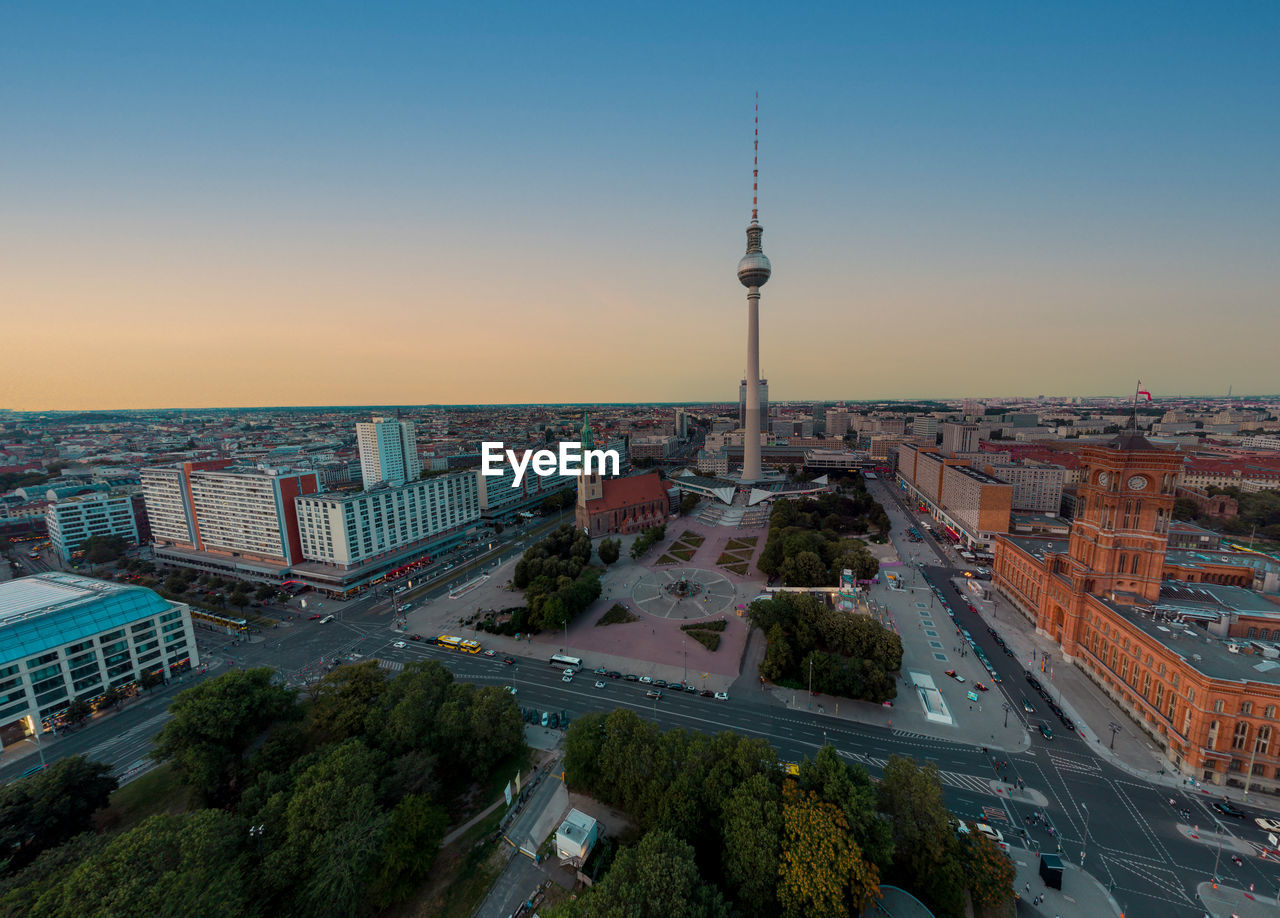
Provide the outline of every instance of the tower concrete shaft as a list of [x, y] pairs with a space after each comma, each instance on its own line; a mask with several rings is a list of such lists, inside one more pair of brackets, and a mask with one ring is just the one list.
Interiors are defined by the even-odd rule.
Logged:
[[761, 412], [759, 382], [759, 314], [760, 291], [758, 286], [750, 286], [748, 290], [747, 369], [747, 380], [745, 414], [745, 427], [742, 476], [745, 481], [758, 480], [761, 476]]

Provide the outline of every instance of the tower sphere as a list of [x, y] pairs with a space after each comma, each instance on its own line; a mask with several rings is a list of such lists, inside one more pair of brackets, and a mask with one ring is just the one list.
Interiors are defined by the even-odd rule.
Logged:
[[737, 270], [738, 279], [746, 287], [759, 287], [764, 285], [771, 276], [771, 265], [769, 259], [761, 252], [749, 252], [743, 256], [739, 263]]

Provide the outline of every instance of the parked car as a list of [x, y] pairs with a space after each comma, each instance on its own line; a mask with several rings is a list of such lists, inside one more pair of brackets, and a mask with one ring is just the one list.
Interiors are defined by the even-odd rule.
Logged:
[[608, 671], [606, 674], [607, 678], [614, 679], [621, 679], [621, 673], [616, 671]]
[[990, 688], [981, 682], [974, 682], [974, 688], [979, 691], [984, 692], [988, 691]]
[[496, 656], [496, 652], [491, 649], [483, 651], [483, 655], [487, 657], [492, 657]]
[[543, 712], [541, 716], [541, 725], [544, 727], [548, 726], [550, 721], [550, 712]]
[[634, 674], [626, 674], [624, 678], [625, 681], [638, 682], [640, 678]]
[[[652, 684], [654, 680], [649, 676], [640, 676], [638, 682], [645, 684]], [[628, 677], [629, 679], [632, 677]]]
[[964, 677], [957, 674], [956, 670], [948, 670], [944, 674], [952, 678], [959, 683], [963, 683], [966, 681]]
[[661, 679], [656, 679], [652, 681], [653, 685], [658, 688], [666, 688], [667, 684], [665, 680]]
[[560, 725], [560, 717], [555, 713], [550, 713], [548, 726], [552, 729], [557, 729]]
[[670, 691], [677, 692], [682, 692], [684, 689], [684, 685], [679, 682], [672, 682], [667, 687]]
[[600, 667], [593, 670], [593, 674], [598, 675], [606, 675], [607, 669], [603, 667]]
[[1246, 814], [1228, 801], [1224, 800], [1213, 802], [1213, 808], [1223, 815], [1233, 818], [1243, 818]]
[[718, 700], [727, 701], [729, 700], [729, 696], [727, 692], [722, 691], [716, 692], [714, 697]]
[[1075, 726], [1073, 720], [1064, 714], [1064, 715], [1059, 718], [1062, 725], [1068, 732], [1075, 732]]
[[687, 684], [684, 688], [685, 693], [692, 694], [697, 694], [698, 690], [695, 685], [691, 684]]
[[702, 690], [700, 693], [701, 697], [709, 698], [713, 697], [715, 693], [709, 690]]

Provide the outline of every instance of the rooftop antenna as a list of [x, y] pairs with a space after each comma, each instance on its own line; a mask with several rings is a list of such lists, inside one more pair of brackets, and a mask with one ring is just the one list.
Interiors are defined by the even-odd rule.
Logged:
[[758, 224], [758, 108], [758, 89], [755, 93], [754, 120], [753, 159], [753, 195], [752, 216], [751, 220], [752, 224]]

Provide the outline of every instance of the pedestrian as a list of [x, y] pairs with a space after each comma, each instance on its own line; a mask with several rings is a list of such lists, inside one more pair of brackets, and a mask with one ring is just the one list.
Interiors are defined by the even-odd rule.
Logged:
[[1028, 881], [1025, 885], [1025, 890], [1028, 894], [1030, 889], [1030, 884]]

